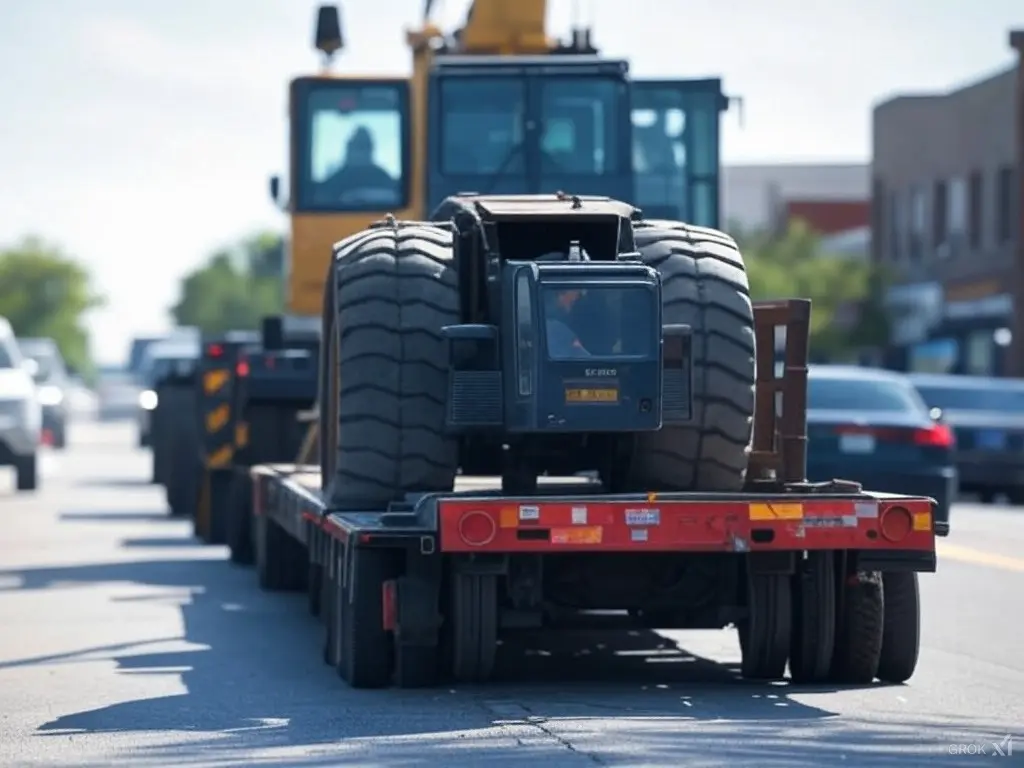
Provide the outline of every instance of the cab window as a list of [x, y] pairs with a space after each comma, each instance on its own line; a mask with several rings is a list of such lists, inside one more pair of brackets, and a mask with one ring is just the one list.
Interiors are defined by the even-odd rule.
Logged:
[[649, 287], [640, 285], [628, 286], [588, 286], [559, 285], [545, 287], [543, 292], [545, 331], [549, 357], [556, 359], [569, 359], [594, 356], [603, 357], [649, 357], [655, 354], [654, 342], [655, 292]]
[[524, 81], [508, 78], [473, 79], [461, 77], [450, 77], [441, 82], [441, 112], [443, 119], [441, 157], [441, 173], [448, 175], [464, 176], [501, 174], [506, 175], [517, 175], [525, 173], [524, 133], [523, 129], [526, 99]]
[[544, 174], [601, 175], [618, 172], [618, 115], [622, 93], [621, 82], [595, 78], [560, 78], [541, 81], [541, 161]]
[[296, 187], [295, 210], [362, 211], [383, 211], [406, 206], [408, 201], [409, 137], [408, 93], [407, 83], [363, 82], [327, 82], [306, 80], [293, 85], [293, 99], [297, 94], [299, 102], [293, 109], [296, 160], [299, 172]]

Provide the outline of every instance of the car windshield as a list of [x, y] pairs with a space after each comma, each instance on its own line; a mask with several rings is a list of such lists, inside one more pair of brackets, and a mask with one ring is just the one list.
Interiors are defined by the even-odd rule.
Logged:
[[629, 356], [650, 356], [656, 351], [652, 348], [655, 294], [650, 288], [640, 285], [628, 287], [598, 287], [567, 284], [545, 286], [543, 290], [546, 337], [549, 356], [556, 359], [596, 356], [612, 357]]
[[910, 386], [898, 381], [855, 377], [843, 378], [828, 376], [817, 377], [811, 374], [808, 383], [808, 410], [878, 411], [923, 413], [925, 408], [919, 397]]
[[978, 410], [1011, 413], [1024, 413], [1024, 387], [1001, 386], [994, 382], [992, 387], [963, 387], [918, 385], [917, 389], [929, 406], [947, 410]]
[[15, 366], [11, 354], [7, 347], [0, 337], [0, 369], [9, 369]]

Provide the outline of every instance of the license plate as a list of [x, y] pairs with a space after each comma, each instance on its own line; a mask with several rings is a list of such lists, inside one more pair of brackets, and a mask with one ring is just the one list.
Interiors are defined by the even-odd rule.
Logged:
[[977, 443], [980, 448], [995, 450], [1001, 450], [1005, 448], [1006, 440], [1006, 433], [1000, 430], [982, 430], [977, 433], [976, 438]]
[[839, 446], [841, 451], [845, 453], [856, 454], [866, 454], [873, 453], [875, 449], [875, 439], [873, 435], [863, 434], [849, 434], [840, 436]]
[[565, 391], [565, 398], [567, 403], [614, 403], [618, 401], [620, 391], [616, 388], [572, 388]]

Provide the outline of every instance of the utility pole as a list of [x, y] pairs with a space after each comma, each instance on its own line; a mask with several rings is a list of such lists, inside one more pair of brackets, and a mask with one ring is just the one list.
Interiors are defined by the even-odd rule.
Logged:
[[1008, 372], [1011, 376], [1024, 377], [1024, 29], [1011, 31], [1009, 35], [1009, 45], [1016, 50], [1018, 57], [1015, 90], [1015, 181], [1017, 190], [1014, 215], [1016, 225], [1013, 232], [1014, 244], [1013, 296], [1014, 300], [1011, 344], [1009, 350]]

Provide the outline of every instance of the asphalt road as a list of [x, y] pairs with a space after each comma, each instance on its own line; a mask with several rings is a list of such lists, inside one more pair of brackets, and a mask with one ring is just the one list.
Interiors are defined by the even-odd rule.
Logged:
[[132, 450], [132, 434], [127, 426], [78, 425], [71, 432], [71, 449], [43, 462], [43, 489], [34, 496], [18, 496], [0, 473], [0, 766], [212, 766], [245, 765], [312, 766], [598, 765], [665, 766], [846, 766], [985, 765], [1008, 734], [1015, 752], [992, 765], [1024, 764], [1024, 509], [960, 505], [954, 512], [954, 535], [943, 547], [938, 574], [923, 576], [924, 646], [918, 672], [908, 685], [838, 689], [748, 684], [737, 681], [738, 645], [731, 631], [579, 636], [547, 648], [507, 649], [500, 668], [503, 681], [485, 687], [428, 691], [352, 691], [321, 663], [321, 627], [307, 615], [301, 596], [261, 594], [252, 573], [229, 566], [222, 548], [200, 548], [190, 541], [186, 523], [167, 519], [161, 491], [147, 484], [148, 454]]

